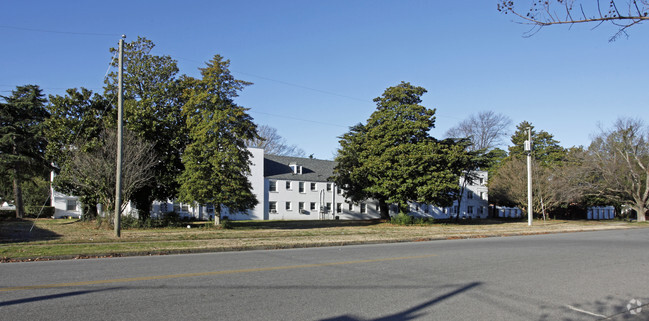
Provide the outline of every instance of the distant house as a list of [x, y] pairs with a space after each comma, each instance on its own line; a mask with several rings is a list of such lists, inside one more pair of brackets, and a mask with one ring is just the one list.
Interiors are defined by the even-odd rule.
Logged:
[[[334, 161], [306, 158], [271, 155], [265, 155], [263, 149], [250, 148], [252, 155], [250, 180], [253, 192], [259, 201], [257, 206], [243, 213], [230, 213], [227, 208], [223, 208], [221, 216], [234, 220], [330, 220], [334, 219], [349, 220], [375, 219], [380, 218], [379, 202], [371, 199], [355, 203], [344, 197], [343, 192], [337, 185], [328, 179], [333, 176]], [[473, 184], [466, 187], [461, 204], [461, 208], [457, 206], [457, 201], [452, 207], [442, 208], [427, 204], [410, 203], [410, 214], [414, 216], [440, 218], [461, 217], [486, 218], [488, 214], [487, 172], [480, 171], [478, 180]], [[182, 217], [197, 219], [213, 219], [215, 209], [209, 204], [185, 204], [171, 200], [155, 201], [152, 208], [152, 217], [157, 217], [167, 212], [176, 212]], [[52, 190], [52, 203], [56, 210], [55, 217], [81, 216], [80, 207], [76, 197], [63, 195]], [[393, 206], [389, 208], [391, 216], [397, 214], [397, 208]], [[126, 214], [135, 208], [127, 207]]]

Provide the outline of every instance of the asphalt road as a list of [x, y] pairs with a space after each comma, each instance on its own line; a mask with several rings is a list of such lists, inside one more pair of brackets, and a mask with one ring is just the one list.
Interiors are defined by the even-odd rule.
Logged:
[[346, 321], [369, 320], [597, 320], [609, 317], [613, 320], [649, 320], [649, 245], [649, 229], [633, 229], [529, 236], [374, 245], [224, 253], [0, 264], [0, 320], [331, 320]]

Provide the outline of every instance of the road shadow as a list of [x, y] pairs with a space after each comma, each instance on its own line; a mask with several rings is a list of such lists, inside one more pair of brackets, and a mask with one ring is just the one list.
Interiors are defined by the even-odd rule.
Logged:
[[387, 321], [408, 320], [412, 320], [423, 317], [423, 313], [421, 311], [442, 301], [472, 289], [482, 284], [481, 282], [473, 282], [455, 290], [439, 296], [425, 302], [403, 311], [390, 315], [369, 320], [361, 319], [348, 315], [325, 319], [320, 320], [322, 321]]
[[0, 307], [28, 303], [57, 299], [62, 298], [82, 295], [99, 292], [115, 290], [120, 288], [107, 288], [105, 289], [77, 291], [75, 291], [62, 293], [49, 295], [45, 295], [32, 297], [0, 302]]
[[36, 241], [54, 240], [59, 239], [61, 235], [46, 229], [43, 229], [33, 225], [33, 221], [13, 218], [15, 219], [6, 219], [0, 221], [0, 243], [14, 243]]

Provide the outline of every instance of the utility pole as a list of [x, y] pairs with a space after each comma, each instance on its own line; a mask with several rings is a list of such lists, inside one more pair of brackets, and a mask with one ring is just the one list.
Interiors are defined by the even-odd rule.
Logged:
[[533, 208], [532, 203], [533, 199], [532, 194], [532, 150], [531, 131], [531, 127], [528, 127], [528, 140], [525, 141], [525, 148], [524, 148], [527, 153], [527, 157], [528, 191], [528, 226], [532, 226], [533, 212]]
[[122, 37], [119, 41], [118, 77], [118, 109], [117, 132], [117, 145], [116, 168], [116, 187], [115, 206], [114, 225], [115, 237], [121, 237], [121, 211], [122, 199], [121, 195], [122, 189], [121, 183], [122, 169], [122, 155], [123, 149], [122, 145], [123, 141], [123, 50], [124, 40], [126, 36], [122, 34]]

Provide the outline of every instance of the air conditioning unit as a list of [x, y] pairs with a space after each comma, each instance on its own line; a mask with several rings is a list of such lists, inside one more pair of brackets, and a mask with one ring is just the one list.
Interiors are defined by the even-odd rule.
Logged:
[[300, 214], [308, 214], [308, 212], [306, 210], [302, 209], [298, 212], [300, 212]]
[[270, 213], [273, 214], [277, 214], [277, 210], [270, 210]]

